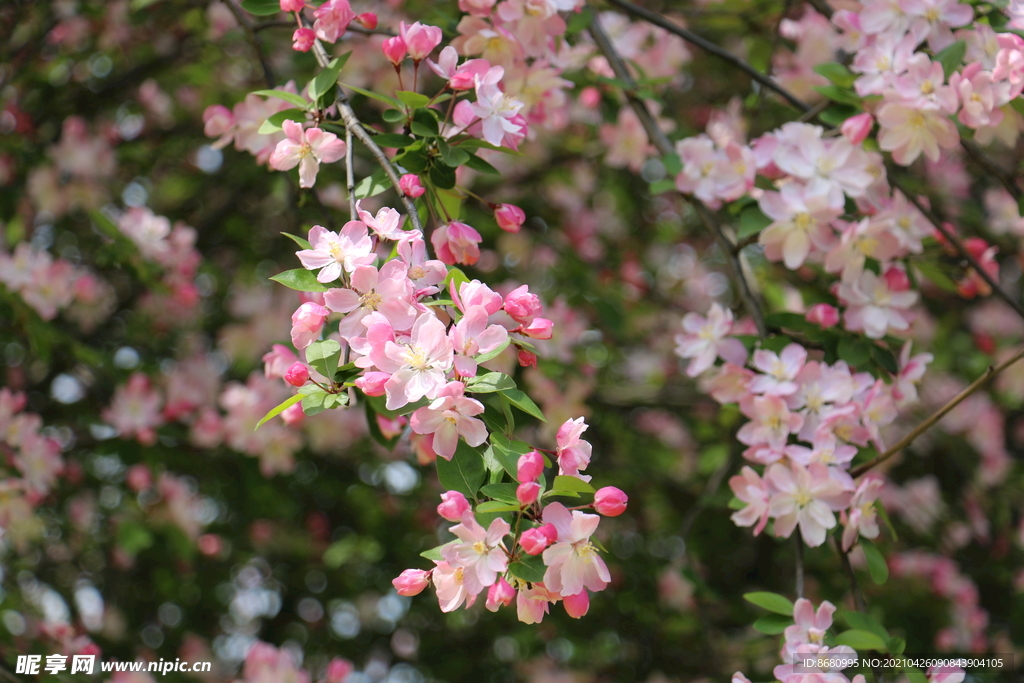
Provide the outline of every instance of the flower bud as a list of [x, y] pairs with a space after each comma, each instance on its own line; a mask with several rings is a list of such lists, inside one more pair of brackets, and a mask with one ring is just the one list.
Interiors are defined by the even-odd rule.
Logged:
[[443, 33], [441, 28], [416, 22], [410, 25], [400, 22], [400, 35], [407, 47], [409, 55], [417, 62], [427, 57], [441, 42], [443, 38]]
[[200, 552], [207, 556], [215, 556], [219, 554], [224, 547], [222, 539], [217, 534], [202, 534], [197, 540], [197, 545]]
[[300, 305], [292, 316], [291, 338], [294, 346], [298, 349], [304, 349], [319, 337], [322, 328], [330, 312], [326, 307], [317, 304], [308, 302]]
[[425, 193], [425, 189], [421, 183], [418, 175], [414, 174], [405, 174], [400, 178], [399, 187], [404, 194], [412, 198], [417, 198], [421, 196]]
[[384, 386], [390, 378], [390, 374], [376, 371], [365, 372], [354, 381], [354, 385], [361, 390], [368, 396], [376, 397], [385, 395], [385, 391]]
[[535, 450], [521, 456], [518, 460], [517, 465], [517, 480], [521, 482], [535, 482], [543, 471], [544, 467], [544, 460], [542, 454]]
[[358, 15], [355, 20], [358, 23], [368, 30], [373, 30], [377, 28], [378, 24], [378, 18], [376, 14], [372, 12], [365, 12]]
[[563, 605], [568, 615], [573, 618], [578, 619], [586, 615], [589, 609], [589, 592], [585, 589], [578, 594], [570, 596], [563, 596]]
[[900, 292], [909, 290], [911, 286], [906, 270], [894, 266], [887, 269], [883, 274], [882, 278], [886, 283], [889, 289], [894, 292]]
[[495, 211], [494, 215], [497, 223], [501, 229], [511, 233], [518, 233], [520, 230], [525, 220], [525, 213], [520, 207], [510, 204], [501, 204]]
[[299, 361], [297, 361], [289, 367], [284, 376], [285, 381], [295, 387], [302, 387], [308, 380], [310, 375], [307, 366]]
[[536, 555], [540, 553], [557, 538], [557, 531], [553, 524], [548, 523], [540, 527], [526, 530], [520, 537], [519, 542], [524, 551], [531, 555]]
[[303, 27], [296, 30], [293, 34], [293, 49], [302, 52], [308, 52], [313, 46], [316, 37], [315, 33], [312, 29]]
[[470, 508], [469, 504], [464, 495], [457, 491], [447, 491], [441, 495], [442, 502], [437, 508], [438, 514], [445, 519], [452, 522], [456, 522], [460, 521], [462, 514]]
[[517, 499], [521, 505], [525, 506], [530, 505], [536, 501], [541, 489], [540, 483], [532, 482], [524, 482], [519, 485], [516, 490]]
[[531, 367], [536, 368], [538, 359], [536, 354], [526, 349], [521, 349], [518, 351], [517, 358], [518, 362], [521, 367]]
[[280, 0], [279, 4], [282, 12], [301, 12], [304, 8], [304, 0]]
[[328, 664], [324, 673], [323, 683], [342, 683], [354, 669], [353, 664], [349, 661], [339, 657], [334, 657]]
[[538, 296], [529, 292], [527, 285], [522, 285], [508, 294], [504, 301], [504, 310], [517, 322], [528, 325], [542, 312], [543, 308]]
[[499, 577], [497, 581], [489, 587], [485, 606], [489, 611], [496, 612], [500, 606], [508, 606], [515, 598], [516, 592], [504, 577]]
[[812, 306], [805, 316], [805, 319], [809, 322], [815, 323], [826, 329], [830, 328], [838, 324], [840, 317], [839, 312], [835, 307], [828, 304], [820, 303]]
[[138, 492], [151, 488], [153, 484], [152, 475], [147, 465], [137, 464], [130, 467], [127, 472], [127, 484], [133, 491]]
[[601, 104], [601, 94], [597, 87], [589, 86], [581, 90], [578, 97], [578, 101], [581, 106], [587, 109], [595, 109]]
[[384, 55], [396, 68], [399, 67], [406, 56], [407, 52], [406, 46], [404, 41], [399, 35], [383, 40], [382, 49]]
[[531, 321], [528, 325], [519, 327], [519, 331], [523, 334], [534, 339], [544, 340], [551, 339], [552, 336], [553, 322], [548, 319], [537, 317]]
[[860, 145], [869, 134], [873, 126], [874, 122], [873, 118], [870, 113], [865, 112], [849, 118], [841, 125], [840, 129], [843, 136], [853, 145]]
[[406, 596], [415, 596], [422, 592], [428, 585], [431, 572], [422, 570], [414, 569], [405, 569], [397, 578], [393, 579], [392, 583], [399, 595]]
[[626, 494], [616, 487], [609, 486], [599, 489], [595, 494], [593, 507], [599, 513], [605, 516], [613, 517], [621, 515], [626, 509], [628, 498]]

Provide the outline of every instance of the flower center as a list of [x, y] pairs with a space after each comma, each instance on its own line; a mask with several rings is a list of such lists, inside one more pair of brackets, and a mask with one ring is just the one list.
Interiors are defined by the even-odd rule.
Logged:
[[382, 300], [382, 296], [374, 291], [376, 290], [370, 290], [370, 291], [362, 295], [360, 299], [360, 305], [364, 308], [373, 310], [377, 310], [377, 308], [380, 304]]
[[487, 548], [485, 543], [481, 541], [478, 541], [473, 544], [473, 549], [477, 554], [482, 555], [487, 554]]

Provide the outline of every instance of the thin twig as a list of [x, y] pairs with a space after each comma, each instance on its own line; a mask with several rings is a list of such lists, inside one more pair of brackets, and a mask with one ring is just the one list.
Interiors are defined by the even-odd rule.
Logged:
[[[395, 167], [383, 151], [366, 131], [353, 110], [347, 98], [339, 84], [336, 102], [340, 114], [347, 130], [366, 146], [385, 172], [404, 206], [414, 229], [419, 230], [422, 234], [423, 228], [416, 207], [410, 198], [403, 193], [400, 187], [400, 178]], [[330, 62], [330, 58], [320, 41], [316, 39], [313, 51], [318, 63], [322, 68], [326, 68]]]
[[1024, 357], [1024, 346], [1008, 359], [994, 366], [990, 366], [986, 371], [967, 387], [883, 453], [871, 460], [851, 470], [850, 474], [854, 477], [860, 476], [879, 464], [887, 460], [906, 447], [927, 430], [967, 398], [981, 389], [986, 382]]
[[961, 137], [961, 145], [968, 157], [984, 171], [997, 179], [1015, 200], [1020, 200], [1022, 192], [1013, 175], [1000, 167], [987, 157], [974, 141]]
[[243, 29], [247, 35], [264, 73], [264, 78], [268, 88], [273, 89], [276, 85], [276, 80], [272, 69], [263, 48], [262, 42], [260, 38], [256, 33], [243, 12], [235, 3], [230, 0], [223, 0], [224, 4], [228, 7], [238, 23]]
[[893, 175], [891, 165], [887, 165], [888, 175], [891, 186], [903, 193], [906, 197], [944, 237], [954, 248], [962, 259], [963, 257], [978, 274], [990, 287], [995, 295], [1002, 299], [1014, 309], [1020, 317], [1024, 318], [1024, 306], [1010, 295], [1001, 285], [981, 264], [974, 255], [970, 253], [956, 234], [947, 227], [941, 219], [912, 192], [905, 188]]
[[[850, 588], [854, 601], [855, 609], [859, 612], [867, 614], [867, 604], [853, 568], [849, 558], [848, 552], [844, 551], [841, 546], [840, 539], [833, 535], [832, 537], [836, 551], [850, 583]], [[884, 683], [880, 667], [872, 667], [876, 683]]]
[[761, 231], [750, 234], [736, 242], [734, 249], [735, 252], [738, 253], [748, 246], [749, 246], [758, 242], [760, 237]]
[[795, 590], [797, 598], [803, 598], [805, 593], [804, 549], [803, 537], [799, 534], [795, 534], [796, 544]]
[[345, 130], [346, 146], [345, 158], [347, 190], [350, 209], [350, 220], [356, 220], [357, 213], [355, 191], [355, 179], [353, 165], [352, 134], [350, 129], [347, 126]]
[[[369, 29], [354, 23], [348, 25], [346, 30], [364, 35], [376, 35], [393, 36], [397, 35], [392, 30], [381, 28]], [[253, 25], [252, 30], [258, 32], [266, 29], [277, 28], [284, 28], [293, 27], [295, 22], [288, 20], [272, 20]]]
[[[669, 138], [660, 127], [644, 101], [636, 95], [637, 85], [621, 57], [617, 52], [601, 25], [597, 13], [593, 13], [589, 29], [593, 40], [607, 60], [617, 78], [625, 84], [624, 93], [630, 106], [636, 114], [652, 143], [663, 157], [675, 151]], [[718, 244], [724, 255], [727, 267], [733, 280], [737, 285], [739, 295], [747, 311], [754, 321], [761, 336], [767, 336], [762, 307], [753, 293], [743, 271], [743, 265], [732, 241], [724, 232], [711, 211], [698, 198], [683, 194], [685, 198], [692, 204], [701, 222]]]

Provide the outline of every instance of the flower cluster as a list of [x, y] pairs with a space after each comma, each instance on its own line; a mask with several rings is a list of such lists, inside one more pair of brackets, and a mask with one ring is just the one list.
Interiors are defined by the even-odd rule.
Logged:
[[[679, 356], [691, 359], [688, 374], [695, 375], [707, 372], [703, 385], [719, 403], [736, 403], [748, 421], [738, 430], [737, 439], [747, 447], [743, 454], [748, 460], [766, 467], [763, 477], [747, 465], [729, 484], [743, 506], [732, 517], [739, 526], [752, 526], [758, 535], [772, 518], [776, 536], [788, 537], [798, 525], [805, 543], [814, 547], [824, 542], [828, 530], [837, 527], [836, 513], [840, 511], [845, 530], [842, 543], [848, 550], [860, 535], [873, 539], [879, 534], [873, 505], [879, 494], [880, 481], [869, 476], [856, 483], [847, 472], [860, 447], [871, 445], [884, 451], [881, 429], [895, 420], [898, 406], [910, 402], [917, 395], [914, 386], [931, 357], [928, 353], [911, 358], [909, 342], [904, 349], [901, 370], [892, 385], [865, 372], [855, 372], [842, 360], [832, 364], [810, 359], [806, 348], [793, 342], [777, 352], [759, 348], [750, 357], [738, 340], [729, 337], [734, 325], [732, 314], [715, 303], [706, 319], [692, 312], [683, 319], [684, 333], [677, 337]], [[709, 373], [717, 357], [726, 361]]]

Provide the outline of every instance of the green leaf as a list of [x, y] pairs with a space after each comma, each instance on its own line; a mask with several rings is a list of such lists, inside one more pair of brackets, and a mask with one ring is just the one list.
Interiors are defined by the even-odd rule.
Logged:
[[825, 86], [814, 86], [814, 90], [827, 98], [840, 103], [858, 106], [862, 103], [862, 99], [853, 92], [834, 85], [829, 85]]
[[670, 178], [664, 178], [649, 184], [648, 190], [651, 195], [657, 195], [676, 190], [675, 181]]
[[[507, 339], [504, 343], [500, 345], [496, 348], [489, 352], [480, 354], [474, 358], [478, 363], [483, 363], [493, 359], [499, 355], [508, 347], [511, 342], [511, 339]], [[449, 301], [449, 305], [454, 303]], [[437, 305], [437, 303], [433, 303], [432, 305]]]
[[[429, 167], [428, 174], [429, 179], [436, 187], [444, 189], [451, 189], [455, 187], [456, 183], [456, 179], [455, 170], [449, 167], [435, 163]], [[414, 128], [413, 132], [416, 132]]]
[[393, 133], [386, 133], [373, 136], [373, 139], [381, 148], [394, 148], [399, 149], [404, 148], [415, 143], [415, 139], [406, 135]]
[[473, 393], [490, 393], [509, 390], [516, 389], [515, 382], [507, 375], [497, 372], [490, 372], [483, 375], [479, 375], [467, 381], [466, 386], [466, 391]]
[[117, 529], [117, 544], [126, 553], [133, 556], [153, 545], [153, 537], [149, 530], [141, 523], [131, 520], [120, 523]]
[[875, 500], [874, 505], [878, 515], [882, 520], [893, 541], [898, 541], [898, 536], [894, 528], [886, 510], [883, 504], [880, 500]]
[[401, 109], [405, 107], [400, 101], [394, 98], [367, 90], [365, 90], [356, 86], [345, 84], [340, 84], [355, 92], [365, 96], [388, 104], [396, 108]]
[[507, 503], [513, 503], [518, 504], [516, 493], [517, 486], [513, 483], [497, 483], [485, 485], [481, 489], [481, 493], [490, 498]]
[[834, 127], [838, 127], [849, 118], [861, 112], [859, 107], [853, 106], [836, 104], [827, 108], [817, 116], [823, 122]]
[[887, 651], [887, 641], [874, 633], [868, 631], [856, 629], [852, 629], [839, 634], [835, 639], [835, 645], [846, 645], [857, 650], [872, 650]]
[[585, 6], [580, 11], [572, 14], [567, 23], [566, 34], [571, 36], [581, 32], [590, 25], [592, 17], [592, 11], [589, 7]]
[[520, 579], [529, 583], [538, 583], [543, 581], [546, 568], [543, 562], [541, 555], [534, 556], [523, 554], [520, 559], [509, 564], [508, 568], [512, 575]]
[[903, 654], [907, 646], [906, 640], [900, 637], [893, 637], [888, 640], [888, 651], [895, 655]]
[[772, 223], [771, 219], [763, 214], [763, 213], [755, 204], [744, 210], [740, 217], [738, 229], [738, 237], [743, 238], [758, 233]]
[[317, 281], [315, 276], [311, 271], [304, 269], [292, 269], [268, 278], [294, 290], [306, 292], [326, 292], [329, 288], [325, 285]]
[[778, 312], [767, 315], [765, 319], [766, 325], [770, 328], [787, 329], [799, 332], [816, 332], [821, 330], [820, 326], [810, 322], [801, 314], [789, 312]]
[[903, 671], [911, 683], [929, 683], [929, 680], [921, 670], [911, 667], [903, 668]]
[[863, 549], [866, 558], [870, 576], [875, 584], [880, 585], [884, 584], [887, 580], [889, 575], [889, 570], [884, 556], [878, 548], [869, 540], [862, 537], [859, 541]]
[[522, 506], [517, 503], [510, 503], [494, 500], [481, 503], [476, 507], [476, 513], [481, 514], [507, 512], [513, 511], [517, 512], [521, 510]]
[[396, 123], [404, 121], [408, 115], [405, 112], [398, 109], [388, 109], [381, 113], [383, 120], [389, 123]]
[[475, 499], [477, 492], [485, 478], [485, 470], [481, 453], [460, 440], [455, 453], [450, 461], [440, 457], [436, 460], [439, 481], [447, 490], [455, 490], [467, 496]]
[[281, 11], [279, 0], [242, 0], [241, 7], [250, 13], [259, 16], [267, 16], [275, 14]]
[[838, 353], [839, 357], [850, 365], [860, 369], [870, 360], [870, 344], [863, 338], [844, 337], [840, 341], [838, 347]]
[[887, 349], [872, 343], [870, 349], [871, 358], [876, 364], [891, 374], [898, 374], [899, 370], [897, 361], [893, 353]]
[[299, 393], [303, 396], [302, 403], [303, 412], [308, 416], [313, 416], [319, 414], [328, 408], [325, 404], [328, 394], [327, 392], [312, 384], [312, 391], [309, 393]]
[[563, 475], [559, 475], [554, 478], [553, 490], [566, 490], [581, 493], [595, 493], [594, 487], [590, 484], [577, 477]]
[[302, 394], [294, 394], [277, 406], [269, 411], [257, 424], [254, 430], [256, 430], [265, 423], [304, 398]]
[[453, 147], [443, 140], [438, 140], [438, 146], [443, 163], [452, 168], [456, 168], [466, 163], [470, 159], [470, 154], [461, 148]]
[[500, 175], [500, 171], [488, 162], [481, 158], [470, 153], [466, 162], [464, 162], [469, 168], [478, 172], [493, 175]]
[[512, 441], [503, 435], [497, 432], [492, 432], [490, 437], [492, 453], [495, 458], [512, 478], [515, 479], [517, 475], [519, 458], [532, 450], [528, 443], [517, 441]]
[[943, 290], [948, 292], [955, 293], [959, 290], [953, 281], [939, 266], [938, 264], [926, 261], [921, 261], [914, 264], [914, 265], [921, 275]]
[[672, 154], [665, 155], [662, 159], [667, 174], [674, 177], [680, 173], [683, 167], [681, 159], [679, 155], [675, 153], [670, 153]]
[[332, 339], [313, 342], [304, 350], [307, 363], [325, 377], [332, 378], [337, 370], [341, 354], [341, 348], [340, 343]]
[[459, 542], [457, 539], [435, 547], [420, 553], [420, 556], [433, 561], [439, 562], [443, 561], [442, 549]]
[[771, 612], [792, 617], [794, 608], [792, 601], [785, 597], [776, 593], [768, 592], [752, 592], [743, 595], [744, 599], [753, 604]]
[[302, 109], [289, 109], [275, 113], [262, 123], [257, 132], [262, 135], [268, 135], [280, 131], [284, 120], [293, 120], [301, 123], [307, 121], [306, 111]]
[[841, 88], [848, 88], [852, 87], [857, 76], [843, 65], [838, 63], [830, 62], [828, 63], [818, 64], [813, 70]]
[[871, 616], [862, 612], [852, 611], [847, 611], [842, 614], [845, 623], [852, 629], [867, 631], [873, 633], [885, 641], [889, 641], [890, 637], [884, 626]]
[[287, 237], [297, 244], [301, 248], [307, 250], [312, 249], [311, 244], [305, 239], [301, 237], [284, 232], [281, 232], [280, 234]]
[[385, 173], [382, 169], [378, 169], [373, 174], [362, 179], [356, 186], [354, 190], [356, 198], [361, 199], [378, 195], [385, 191], [391, 187], [390, 183]]
[[792, 617], [788, 617], [780, 614], [770, 614], [757, 619], [753, 624], [753, 628], [762, 633], [769, 635], [777, 635], [783, 633], [787, 627], [794, 623]]
[[504, 389], [499, 392], [513, 405], [524, 412], [544, 422], [547, 422], [542, 411], [526, 393], [518, 389]]
[[966, 42], [963, 40], [958, 40], [939, 52], [935, 57], [935, 61], [938, 61], [942, 65], [946, 80], [961, 65], [964, 59], [966, 51]]
[[302, 96], [297, 94], [281, 90], [257, 90], [253, 94], [281, 99], [295, 105], [301, 110], [308, 110], [311, 103]]
[[395, 94], [400, 101], [409, 107], [413, 109], [425, 107], [430, 102], [430, 98], [428, 96], [412, 91], [397, 91]]
[[309, 88], [309, 95], [314, 101], [318, 101], [337, 83], [340, 72], [350, 57], [351, 50], [341, 56], [332, 60], [327, 67], [322, 70], [310, 83]]
[[729, 501], [726, 507], [731, 510], [740, 510], [744, 508], [747, 504], [734, 495]]
[[433, 110], [421, 108], [414, 110], [410, 130], [415, 134], [422, 137], [433, 137], [439, 135], [439, 123], [436, 114]]

